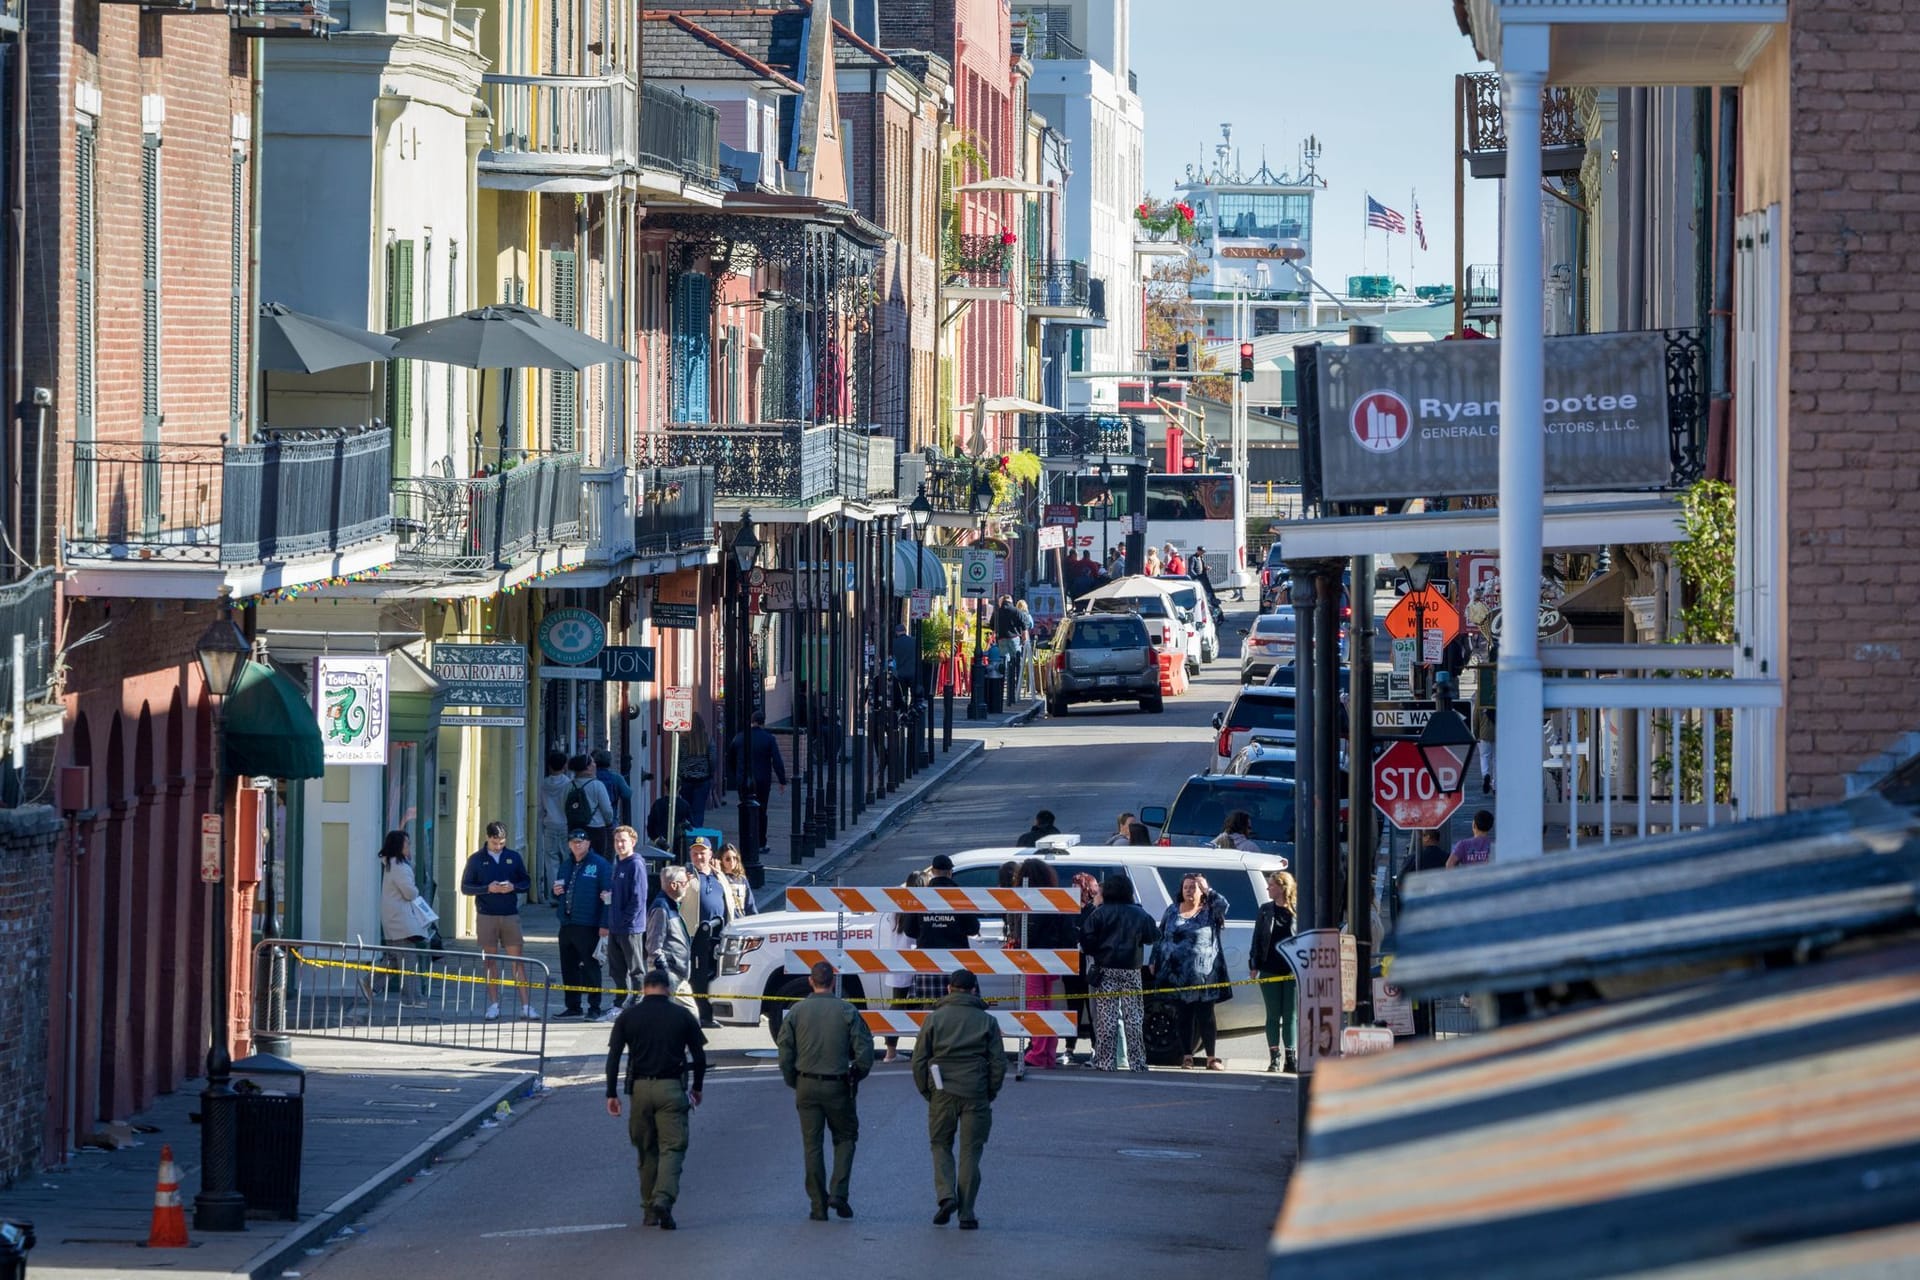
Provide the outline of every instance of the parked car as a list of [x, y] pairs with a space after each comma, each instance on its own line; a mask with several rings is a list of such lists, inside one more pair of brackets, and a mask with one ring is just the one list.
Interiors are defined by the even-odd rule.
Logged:
[[1142, 576], [1128, 576], [1114, 581], [1080, 597], [1076, 604], [1081, 611], [1128, 611], [1137, 613], [1145, 620], [1162, 650], [1182, 655], [1188, 675], [1198, 675], [1201, 664], [1199, 633], [1190, 614], [1179, 607], [1161, 580]]
[[[1114, 873], [1130, 878], [1140, 905], [1157, 919], [1177, 897], [1182, 877], [1197, 870], [1228, 900], [1224, 945], [1229, 979], [1237, 981], [1250, 977], [1245, 968], [1267, 872], [1284, 867], [1285, 858], [1205, 846], [1135, 848], [1080, 844], [1077, 835], [1043, 837], [1038, 849], [986, 848], [954, 853], [954, 879], [963, 888], [994, 887], [1001, 864], [1012, 858], [1041, 857], [1053, 865], [1063, 885], [1083, 871], [1099, 879]], [[753, 1025], [764, 1015], [776, 1037], [784, 1006], [764, 997], [804, 995], [807, 967], [795, 955], [796, 950], [885, 945], [891, 921], [881, 914], [788, 911], [742, 916], [728, 922], [721, 936], [718, 973], [710, 986], [714, 1015], [721, 1023]], [[1170, 999], [1149, 997], [1146, 1025], [1149, 1061], [1170, 1066], [1181, 1057]], [[1243, 987], [1233, 1000], [1215, 1007], [1220, 1033], [1258, 1032], [1265, 1020], [1261, 999]], [[983, 976], [982, 996], [999, 999], [1019, 995], [1019, 977]], [[845, 995], [856, 1000], [884, 985], [884, 978], [849, 974], [843, 980]], [[994, 946], [1005, 937], [1002, 915], [981, 915], [980, 946]]]
[[1067, 616], [1055, 635], [1051, 659], [1040, 664], [1040, 692], [1052, 717], [1065, 717], [1068, 707], [1075, 703], [1138, 700], [1142, 711], [1160, 713], [1164, 706], [1160, 685], [1158, 654], [1145, 621], [1138, 613], [1099, 611]]
[[[1276, 736], [1255, 733], [1247, 744], [1241, 747], [1225, 769], [1228, 776], [1279, 778], [1297, 783], [1297, 750], [1292, 741], [1284, 743]], [[1345, 840], [1347, 820], [1350, 812], [1350, 774], [1346, 764], [1346, 745], [1343, 741], [1340, 746], [1342, 765], [1337, 786], [1338, 795], [1339, 837]]]
[[1292, 663], [1296, 650], [1296, 618], [1290, 613], [1271, 613], [1256, 617], [1243, 645], [1241, 668], [1242, 684], [1252, 684], [1261, 680], [1283, 663]]
[[1208, 598], [1197, 582], [1189, 578], [1162, 576], [1153, 579], [1165, 586], [1178, 608], [1185, 609], [1191, 616], [1197, 635], [1200, 661], [1204, 664], [1213, 662], [1219, 654], [1218, 622]]
[[1296, 691], [1291, 687], [1250, 686], [1241, 689], [1227, 710], [1215, 715], [1212, 726], [1217, 730], [1214, 758], [1209, 772], [1222, 773], [1240, 748], [1246, 744], [1256, 732], [1271, 736], [1278, 742], [1291, 743], [1295, 742]]
[[1184, 845], [1209, 842], [1220, 834], [1230, 813], [1243, 809], [1252, 819], [1253, 839], [1265, 853], [1290, 857], [1294, 850], [1295, 783], [1289, 779], [1208, 774], [1190, 776], [1169, 808], [1150, 804], [1139, 809], [1140, 820], [1150, 828], [1158, 828], [1160, 845]]

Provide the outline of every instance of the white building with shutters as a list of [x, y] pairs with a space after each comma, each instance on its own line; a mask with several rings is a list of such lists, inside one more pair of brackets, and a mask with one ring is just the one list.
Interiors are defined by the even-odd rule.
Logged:
[[[397, 4], [355, 6], [346, 26], [327, 41], [267, 41], [261, 221], [263, 299], [314, 315], [379, 331], [467, 310], [472, 304], [477, 155], [489, 137], [489, 121], [474, 114], [485, 64], [478, 51], [476, 10]], [[275, 427], [386, 422], [393, 430], [396, 475], [442, 473], [448, 458], [465, 474], [472, 374], [446, 366], [397, 361], [311, 375], [268, 373], [265, 421]]]

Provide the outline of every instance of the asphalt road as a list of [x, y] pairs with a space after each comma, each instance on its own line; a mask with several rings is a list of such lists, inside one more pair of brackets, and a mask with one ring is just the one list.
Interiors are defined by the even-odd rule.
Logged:
[[[1048, 1276], [1264, 1276], [1266, 1245], [1293, 1155], [1293, 1079], [1235, 1070], [1213, 1075], [1158, 1069], [1141, 1080], [1072, 1069], [1007, 1080], [984, 1163], [980, 1233], [936, 1227], [923, 1105], [904, 1066], [880, 1067], [861, 1091], [862, 1137], [853, 1181], [854, 1220], [808, 1221], [791, 1098], [766, 1055], [765, 1033], [736, 1028], [714, 1033], [716, 1062], [695, 1127], [673, 1233], [641, 1229], [636, 1170], [623, 1121], [606, 1116], [601, 1072], [605, 1027], [556, 1027], [547, 1094], [461, 1146], [370, 1214], [359, 1233], [295, 1268], [320, 1280], [502, 1280], [533, 1275], [630, 1275], [638, 1264], [678, 1276], [980, 1276], [992, 1271]], [[895, 883], [935, 853], [1014, 841], [1039, 807], [1052, 808], [1062, 828], [1103, 840], [1119, 810], [1169, 800], [1186, 775], [1206, 766], [1210, 719], [1237, 687], [1237, 633], [1190, 693], [1159, 715], [1091, 709], [998, 732], [979, 762], [839, 875], [844, 882]], [[1236, 1065], [1264, 1065], [1261, 1054], [1240, 1057]]]

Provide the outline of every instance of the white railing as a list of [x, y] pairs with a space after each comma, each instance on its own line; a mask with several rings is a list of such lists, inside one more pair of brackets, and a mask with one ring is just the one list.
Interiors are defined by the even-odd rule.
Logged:
[[[1736, 793], [1737, 759], [1757, 748], [1783, 701], [1778, 680], [1732, 678], [1734, 649], [1717, 645], [1570, 645], [1544, 647], [1540, 656], [1549, 673], [1543, 685], [1543, 816], [1548, 833], [1559, 830], [1568, 846], [1697, 829], [1765, 812]], [[1500, 747], [1516, 748], [1507, 725], [1509, 737]]]
[[637, 84], [625, 75], [587, 77], [486, 74], [481, 89], [495, 125], [492, 146], [480, 155], [483, 166], [534, 169], [557, 164], [568, 168], [599, 169], [631, 168], [637, 166], [639, 121]]
[[616, 563], [631, 556], [635, 547], [635, 517], [640, 481], [633, 470], [623, 467], [584, 468], [581, 474], [587, 530], [587, 559], [589, 563]]

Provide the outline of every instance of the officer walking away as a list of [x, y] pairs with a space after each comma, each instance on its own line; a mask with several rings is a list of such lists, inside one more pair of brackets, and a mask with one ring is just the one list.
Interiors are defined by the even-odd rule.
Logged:
[[[826, 1221], [829, 1207], [842, 1218], [853, 1217], [848, 1188], [858, 1135], [857, 1084], [870, 1073], [873, 1063], [873, 1040], [855, 1006], [833, 994], [835, 969], [823, 960], [810, 968], [808, 997], [798, 1002], [783, 1018], [777, 1040], [780, 1070], [788, 1086], [793, 1089], [800, 1125], [811, 1220]], [[829, 1183], [822, 1152], [823, 1128], [832, 1130], [833, 1166]]]
[[602, 1011], [602, 966], [595, 957], [612, 897], [611, 870], [606, 860], [591, 850], [587, 830], [579, 828], [569, 831], [568, 846], [570, 856], [552, 887], [558, 912], [558, 947], [565, 993], [565, 1007], [556, 1017], [581, 1017], [581, 989], [590, 992], [587, 1016], [598, 1018]]
[[642, 954], [649, 898], [648, 875], [644, 859], [636, 855], [639, 835], [631, 826], [620, 825], [612, 832], [615, 857], [611, 872], [611, 898], [601, 936], [605, 939], [609, 982], [613, 992], [611, 1022], [622, 1006], [641, 999], [641, 983], [646, 967]]
[[[706, 1064], [705, 1037], [692, 1013], [669, 999], [669, 976], [655, 969], [645, 977], [641, 1001], [622, 1010], [612, 1027], [606, 1066], [607, 1110], [616, 1119], [622, 1113], [618, 1093], [620, 1060], [624, 1048], [628, 1056], [626, 1091], [629, 1096], [629, 1137], [637, 1151], [644, 1224], [672, 1231], [677, 1225], [672, 1214], [688, 1144], [691, 1109], [700, 1105]], [[684, 1076], [691, 1069], [690, 1089]]]
[[[923, 1024], [911, 1059], [915, 1085], [929, 1104], [928, 1126], [938, 1207], [932, 1222], [944, 1226], [958, 1210], [960, 1230], [973, 1230], [980, 1226], [975, 1211], [979, 1185], [979, 1160], [992, 1128], [991, 1104], [1004, 1082], [1006, 1063], [999, 1026], [979, 996], [976, 976], [958, 969], [948, 976], [949, 994], [936, 1005]], [[958, 1138], [958, 1166], [954, 1154]]]

